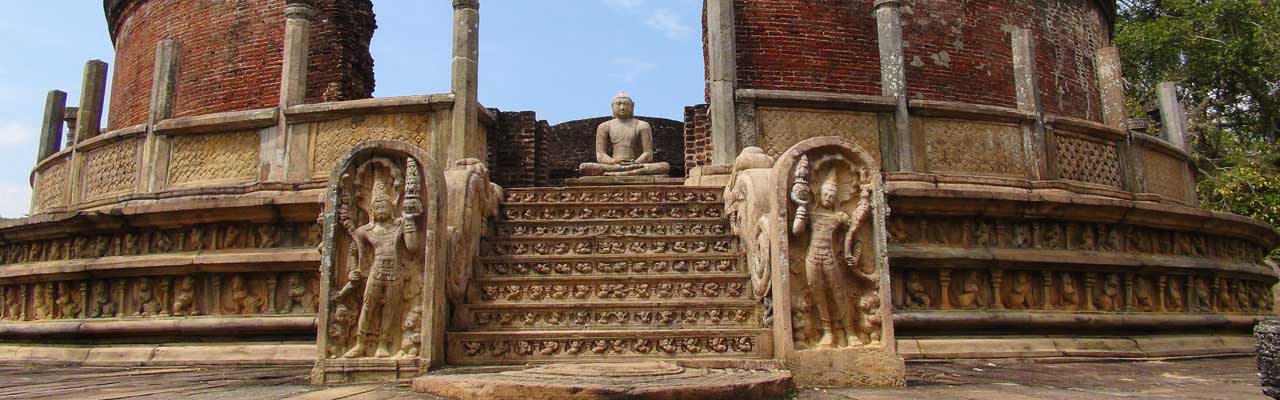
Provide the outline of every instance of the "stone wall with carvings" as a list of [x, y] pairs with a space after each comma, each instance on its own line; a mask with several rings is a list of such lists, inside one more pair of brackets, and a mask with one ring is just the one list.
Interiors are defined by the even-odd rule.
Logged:
[[70, 157], [65, 157], [51, 162], [38, 171], [35, 176], [35, 196], [34, 212], [39, 212], [66, 205], [70, 178]]
[[1123, 189], [1123, 165], [1119, 149], [1116, 144], [1082, 135], [1073, 134], [1065, 132], [1060, 132], [1055, 136], [1056, 144], [1058, 173], [1061, 179], [1097, 184], [1111, 187], [1117, 189]]
[[255, 130], [229, 133], [178, 136], [173, 138], [171, 156], [169, 163], [169, 184], [175, 186], [241, 183], [255, 180], [258, 172], [260, 136]]
[[398, 140], [412, 144], [431, 152], [431, 136], [435, 129], [436, 118], [433, 114], [417, 113], [404, 114], [379, 114], [334, 120], [315, 123], [312, 129], [310, 168], [313, 178], [328, 178], [339, 158], [355, 145], [374, 139]]
[[870, 152], [878, 163], [880, 159], [880, 138], [877, 115], [873, 113], [808, 109], [795, 109], [772, 107], [760, 107], [756, 112], [760, 135], [760, 146], [768, 155], [778, 156], [795, 144], [805, 139], [822, 136], [839, 136], [850, 140]]
[[91, 150], [85, 151], [81, 159], [80, 169], [82, 173], [81, 192], [82, 199], [89, 201], [102, 199], [113, 196], [129, 193], [136, 189], [139, 178], [138, 172], [143, 140], [134, 138], [112, 142]]
[[1141, 172], [1144, 178], [1145, 186], [1145, 192], [1158, 194], [1180, 202], [1188, 202], [1189, 183], [1187, 175], [1190, 171], [1186, 160], [1168, 154], [1162, 151], [1151, 149], [1145, 149], [1141, 151], [1143, 168]]
[[1029, 176], [1029, 170], [1024, 147], [1023, 128], [1018, 124], [935, 118], [914, 118], [912, 130], [922, 135], [923, 151], [922, 157], [927, 171], [937, 173], [983, 175], [1022, 178]]

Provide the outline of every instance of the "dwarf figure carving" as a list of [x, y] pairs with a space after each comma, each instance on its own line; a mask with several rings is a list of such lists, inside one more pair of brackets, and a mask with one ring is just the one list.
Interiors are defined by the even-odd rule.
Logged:
[[1011, 292], [1008, 297], [1008, 307], [1012, 309], [1029, 309], [1033, 307], [1032, 302], [1032, 285], [1030, 279], [1030, 273], [1023, 271], [1019, 271], [1014, 274], [1014, 280]]
[[911, 309], [927, 309], [932, 307], [932, 300], [920, 276], [920, 271], [913, 271], [908, 272], [906, 288], [907, 289], [906, 308]]
[[1064, 308], [1071, 309], [1078, 305], [1079, 297], [1075, 282], [1074, 276], [1069, 272], [1065, 272], [1061, 274], [1061, 303]]
[[[391, 357], [391, 333], [393, 329], [405, 279], [402, 265], [410, 256], [401, 252], [416, 253], [422, 250], [417, 221], [422, 211], [422, 204], [419, 198], [419, 168], [415, 160], [409, 159], [406, 163], [407, 174], [404, 185], [405, 198], [402, 215], [394, 216], [400, 198], [393, 190], [399, 183], [399, 170], [395, 167], [374, 170], [369, 206], [370, 221], [351, 232], [358, 268], [352, 268], [349, 273], [349, 282], [336, 295], [339, 300], [353, 293], [359, 281], [364, 283], [362, 302], [358, 318], [355, 346], [341, 356], [345, 358], [366, 357], [372, 346], [376, 358]], [[345, 226], [350, 224], [350, 217], [339, 216]]]
[[261, 313], [265, 305], [265, 301], [250, 288], [242, 275], [234, 275], [231, 281], [230, 296], [231, 303], [224, 308], [229, 314], [254, 314]]
[[195, 277], [189, 275], [182, 278], [176, 285], [174, 300], [172, 306], [172, 313], [176, 316], [190, 316], [199, 315], [195, 307]]
[[286, 312], [293, 314], [301, 314], [310, 312], [314, 309], [307, 303], [309, 299], [307, 286], [303, 280], [301, 274], [294, 273], [286, 275], [286, 285], [289, 304], [285, 308]]
[[1120, 278], [1118, 274], [1106, 274], [1102, 285], [1101, 292], [1097, 297], [1095, 302], [1098, 309], [1105, 311], [1115, 311], [1120, 309], [1123, 305], [1120, 293], [1121, 289]]
[[[857, 205], [852, 215], [841, 210], [840, 188], [836, 171], [829, 171], [814, 205], [812, 191], [808, 181], [812, 172], [807, 156], [802, 156], [795, 172], [790, 198], [797, 206], [790, 231], [798, 236], [808, 232], [808, 244], [805, 255], [803, 271], [808, 283], [812, 304], [817, 310], [819, 319], [817, 328], [821, 336], [815, 346], [819, 348], [835, 348], [842, 339], [848, 346], [864, 342], [859, 335], [860, 312], [853, 306], [864, 301], [862, 292], [855, 298], [850, 292], [853, 276], [866, 280], [878, 280], [875, 270], [868, 274], [861, 269], [861, 246], [855, 246], [856, 236], [869, 214], [872, 189], [865, 167], [857, 171]], [[866, 301], [865, 306], [879, 308], [877, 304]], [[836, 238], [842, 230], [845, 237]], [[876, 285], [861, 285], [872, 288]]]
[[965, 278], [962, 282], [961, 292], [957, 296], [957, 305], [963, 309], [975, 309], [983, 306], [983, 300], [979, 293], [981, 285], [978, 270], [972, 270], [967, 273]]
[[397, 357], [402, 358], [410, 358], [418, 356], [422, 338], [419, 330], [421, 317], [421, 306], [414, 306], [405, 316], [403, 324], [401, 347]]
[[355, 321], [355, 317], [345, 305], [340, 304], [335, 307], [334, 315], [330, 323], [328, 346], [328, 352], [331, 358], [336, 358], [340, 354], [345, 347], [345, 342], [349, 336], [350, 328]]
[[154, 316], [162, 313], [163, 305], [157, 294], [151, 278], [144, 277], [139, 279], [137, 288], [133, 298], [134, 303], [137, 307], [132, 314], [135, 316]]
[[83, 293], [78, 287], [77, 282], [68, 281], [63, 282], [59, 291], [59, 296], [55, 302], [59, 309], [57, 318], [79, 318], [83, 307], [81, 303], [81, 298]]
[[94, 282], [91, 295], [92, 299], [91, 311], [90, 316], [93, 318], [108, 318], [117, 316], [118, 307], [111, 297], [108, 282], [104, 280], [99, 280]]
[[42, 283], [34, 284], [33, 291], [33, 298], [34, 320], [40, 320], [52, 318], [53, 314], [52, 306], [53, 300], [53, 288], [51, 283]]

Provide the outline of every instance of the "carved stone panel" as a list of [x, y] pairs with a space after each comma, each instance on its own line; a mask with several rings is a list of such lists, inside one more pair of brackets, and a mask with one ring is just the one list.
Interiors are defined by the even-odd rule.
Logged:
[[82, 198], [86, 201], [90, 201], [131, 192], [136, 188], [138, 180], [138, 159], [141, 148], [142, 139], [126, 139], [85, 152], [80, 170], [82, 182]]
[[1122, 188], [1122, 175], [1119, 151], [1114, 143], [1104, 143], [1100, 141], [1070, 134], [1061, 133], [1056, 136], [1057, 144], [1057, 161], [1060, 177], [1064, 179], [1109, 186], [1117, 189]]
[[760, 146], [766, 154], [776, 156], [803, 140], [820, 135], [836, 135], [851, 141], [866, 150], [878, 164], [880, 159], [879, 151], [880, 147], [877, 115], [873, 113], [810, 109], [799, 109], [762, 107], [755, 111], [760, 130]]
[[199, 183], [235, 183], [251, 181], [257, 176], [258, 168], [259, 134], [255, 131], [245, 131], [232, 133], [177, 136], [173, 140], [170, 163], [169, 184], [178, 186]]
[[1029, 172], [1024, 147], [1022, 129], [1019, 125], [1012, 124], [933, 118], [921, 118], [916, 125], [919, 133], [923, 138], [925, 164], [926, 172], [997, 176], [1020, 178], [1028, 176]]
[[343, 155], [355, 145], [376, 139], [396, 140], [412, 144], [423, 149], [430, 150], [431, 133], [434, 121], [426, 114], [413, 113], [411, 114], [387, 114], [364, 116], [316, 123], [312, 125], [311, 154], [311, 170], [314, 178], [325, 178]]
[[37, 213], [46, 211], [52, 208], [66, 205], [70, 165], [68, 157], [51, 162], [37, 173], [37, 180], [35, 206]]
[[422, 150], [404, 142], [376, 140], [357, 146], [341, 160], [331, 176], [325, 211], [322, 217], [325, 232], [322, 246], [322, 306], [318, 339], [319, 358], [312, 376], [317, 383], [327, 383], [392, 379], [421, 372], [441, 360], [445, 293], [443, 272], [445, 252], [444, 205], [445, 188], [442, 174]]
[[773, 284], [775, 336], [783, 357], [801, 385], [830, 386], [870, 385], [899, 386], [904, 384], [905, 374], [902, 358], [897, 355], [892, 325], [885, 217], [887, 213], [883, 182], [878, 166], [870, 155], [855, 144], [838, 137], [823, 137], [802, 141], [782, 155], [773, 169], [776, 211], [770, 225], [773, 237]]
[[1146, 192], [1158, 194], [1180, 201], [1187, 201], [1188, 191], [1188, 181], [1187, 174], [1190, 173], [1186, 161], [1158, 151], [1145, 150], [1143, 158], [1143, 172]]

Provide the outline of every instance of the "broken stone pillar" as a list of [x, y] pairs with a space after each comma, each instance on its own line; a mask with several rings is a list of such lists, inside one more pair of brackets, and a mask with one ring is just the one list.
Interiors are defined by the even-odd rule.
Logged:
[[157, 122], [173, 117], [180, 53], [180, 46], [172, 39], [162, 40], [157, 44], [150, 101], [150, 110], [148, 118], [148, 154], [146, 159], [152, 163], [152, 168], [148, 168], [151, 175], [147, 183], [149, 192], [162, 189], [167, 181], [168, 166], [171, 144], [171, 139], [167, 137], [157, 137], [154, 133], [154, 127]]
[[1050, 179], [1054, 177], [1048, 154], [1047, 135], [1043, 122], [1043, 109], [1037, 71], [1035, 37], [1031, 29], [1016, 29], [1011, 34], [1013, 57], [1015, 86], [1018, 108], [1035, 114], [1035, 122], [1029, 127], [1023, 127], [1026, 158], [1035, 179]]
[[1164, 139], [1177, 148], [1189, 152], [1189, 144], [1187, 128], [1187, 119], [1184, 108], [1178, 97], [1178, 85], [1174, 82], [1163, 82], [1158, 85], [1157, 90], [1159, 109], [1163, 129], [1162, 134]]
[[[451, 134], [446, 138], [437, 139], [436, 148], [431, 149], [440, 162], [446, 163], [461, 159], [474, 158], [483, 160], [487, 158], [486, 139], [479, 129], [478, 74], [479, 29], [479, 0], [454, 0], [454, 25], [453, 36], [451, 90], [455, 97], [453, 106]], [[447, 157], [440, 157], [441, 152], [446, 153]], [[440, 146], [441, 141], [446, 145]]]
[[708, 38], [710, 97], [709, 115], [711, 126], [712, 156], [711, 164], [731, 164], [739, 153], [738, 126], [735, 98], [736, 85], [735, 20], [733, 0], [709, 0], [706, 7]]
[[92, 60], [87, 62], [85, 66], [75, 132], [77, 136], [76, 143], [83, 141], [96, 136], [101, 133], [101, 124], [106, 91], [108, 64], [99, 60]]
[[896, 0], [876, 0], [875, 6], [881, 67], [881, 75], [882, 95], [894, 97], [897, 103], [892, 124], [893, 134], [883, 135], [887, 143], [886, 148], [896, 148], [896, 152], [884, 156], [886, 168], [892, 171], [911, 172], [915, 170], [914, 161], [914, 152], [910, 129], [910, 118], [906, 88], [905, 65], [902, 38], [902, 28], [900, 14], [900, 2]]
[[58, 90], [51, 90], [47, 95], [40, 134], [37, 162], [57, 153], [60, 149], [62, 139], [66, 105], [66, 93]]
[[1102, 108], [1104, 124], [1114, 128], [1123, 129], [1127, 118], [1125, 110], [1125, 97], [1124, 86], [1119, 49], [1115, 47], [1106, 47], [1098, 50], [1096, 57], [1096, 65], [1102, 102]]
[[75, 141], [77, 118], [79, 107], [65, 107], [63, 122], [66, 129], [65, 134], [65, 144], [63, 148], [69, 149], [74, 146]]

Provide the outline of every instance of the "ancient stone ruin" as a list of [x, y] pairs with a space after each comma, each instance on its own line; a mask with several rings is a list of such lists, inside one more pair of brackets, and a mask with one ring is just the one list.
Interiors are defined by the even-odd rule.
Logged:
[[[1198, 208], [1182, 108], [1173, 85], [1162, 85], [1161, 132], [1145, 133], [1126, 117], [1118, 52], [1110, 46], [1114, 1], [1002, 2], [979, 10], [968, 2], [743, 0], [706, 1], [707, 103], [687, 107], [683, 123], [634, 117], [629, 95], [613, 99], [613, 117], [553, 126], [530, 113], [486, 109], [478, 102], [478, 0], [454, 0], [454, 69], [449, 93], [375, 99], [368, 45], [375, 22], [367, 0], [245, 0], [234, 5], [184, 1], [110, 0], [103, 3], [117, 53], [110, 113], [103, 129], [107, 64], [88, 61], [78, 107], [66, 107], [66, 92], [49, 92], [28, 218], [0, 222], [0, 359], [90, 365], [307, 364], [317, 384], [415, 379], [413, 388], [457, 399], [489, 393], [662, 396], [672, 387], [707, 399], [781, 396], [794, 384], [809, 386], [904, 385], [904, 361], [973, 358], [1142, 358], [1253, 353], [1252, 328], [1275, 312], [1276, 271], [1264, 259], [1280, 238], [1267, 223]], [[215, 34], [233, 27], [248, 40], [223, 44]]]

